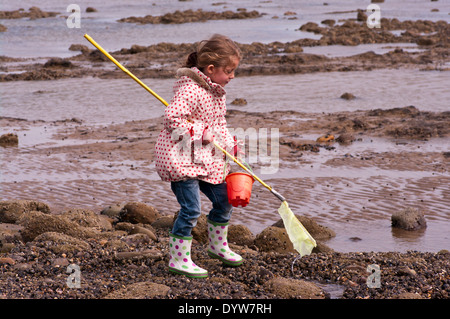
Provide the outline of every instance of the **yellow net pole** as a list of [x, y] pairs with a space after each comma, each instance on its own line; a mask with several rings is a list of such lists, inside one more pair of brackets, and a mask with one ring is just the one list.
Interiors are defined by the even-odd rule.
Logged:
[[156, 98], [162, 103], [166, 106], [168, 106], [168, 103], [162, 98], [152, 90], [135, 76], [127, 69], [122, 65], [113, 57], [106, 51], [94, 40], [87, 34], [85, 34], [84, 37], [100, 51], [107, 57], [117, 66], [124, 72], [137, 82], [139, 84]]

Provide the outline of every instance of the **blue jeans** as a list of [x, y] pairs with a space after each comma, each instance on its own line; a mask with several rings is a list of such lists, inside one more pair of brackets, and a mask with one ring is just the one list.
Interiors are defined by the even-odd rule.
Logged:
[[176, 182], [171, 182], [171, 188], [175, 195], [181, 207], [176, 220], [173, 225], [172, 234], [179, 236], [187, 237], [191, 236], [192, 228], [196, 226], [197, 220], [201, 215], [201, 210], [200, 191], [206, 195], [212, 203], [213, 206], [208, 215], [208, 219], [214, 222], [221, 223], [226, 223], [230, 220], [233, 206], [228, 202], [227, 189], [226, 183], [218, 184], [213, 184], [195, 179], [188, 179], [188, 180]]

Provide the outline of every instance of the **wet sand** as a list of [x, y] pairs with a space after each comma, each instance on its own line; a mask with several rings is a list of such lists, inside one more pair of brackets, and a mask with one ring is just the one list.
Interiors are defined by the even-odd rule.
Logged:
[[[429, 234], [436, 232], [444, 237], [449, 224], [448, 217], [449, 197], [449, 156], [448, 149], [450, 118], [448, 112], [423, 112], [412, 106], [392, 109], [319, 114], [288, 111], [256, 113], [233, 110], [227, 115], [230, 128], [239, 127], [245, 117], [247, 128], [279, 128], [279, 149], [277, 154], [270, 154], [270, 135], [268, 142], [268, 157], [252, 161], [247, 157], [255, 173], [287, 198], [291, 207], [297, 214], [308, 216], [333, 229], [339, 230], [337, 238], [328, 243], [338, 251], [357, 250], [358, 243], [375, 250], [389, 249], [391, 242], [377, 243], [377, 237], [389, 234], [390, 217], [395, 211], [411, 207], [425, 210], [429, 225]], [[161, 118], [100, 126], [85, 124], [75, 119], [64, 121], [29, 121], [10, 118], [1, 118], [2, 128], [10, 126], [12, 132], [17, 131], [19, 141], [30, 135], [41, 136], [41, 142], [4, 148], [2, 161], [8, 164], [2, 173], [7, 181], [2, 183], [2, 200], [29, 199], [45, 202], [57, 213], [75, 207], [99, 211], [111, 204], [138, 201], [149, 203], [164, 214], [170, 215], [179, 210], [168, 183], [161, 182], [154, 169], [153, 160], [154, 153], [153, 146], [161, 128]], [[262, 185], [255, 183], [250, 204], [246, 208], [235, 208], [233, 223], [246, 224], [255, 235], [279, 218], [277, 212], [279, 201]], [[421, 250], [430, 250], [427, 240], [420, 240], [411, 246]], [[442, 238], [431, 244], [435, 250], [446, 249], [446, 239]], [[322, 143], [316, 141], [328, 133], [334, 136], [334, 140]], [[247, 136], [245, 152], [248, 156], [251, 143]], [[205, 199], [203, 209], [208, 211], [209, 203]], [[358, 237], [361, 242], [351, 242], [350, 237]], [[364, 235], [366, 224], [372, 234]], [[233, 170], [240, 170], [234, 163]]]

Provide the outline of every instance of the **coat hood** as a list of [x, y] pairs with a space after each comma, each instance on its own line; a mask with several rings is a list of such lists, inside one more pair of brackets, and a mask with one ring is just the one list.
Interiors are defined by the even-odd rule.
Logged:
[[189, 68], [185, 67], [178, 69], [176, 74], [178, 78], [180, 78], [184, 76], [186, 76], [190, 78], [197, 83], [202, 87], [207, 90], [215, 90], [222, 95], [226, 93], [224, 88], [220, 85], [211, 81], [212, 80], [196, 67]]

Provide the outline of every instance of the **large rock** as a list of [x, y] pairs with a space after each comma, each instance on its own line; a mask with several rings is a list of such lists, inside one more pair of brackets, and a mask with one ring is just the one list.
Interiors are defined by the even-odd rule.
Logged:
[[173, 221], [173, 216], [162, 216], [158, 218], [151, 224], [152, 227], [160, 229], [170, 229], [173, 227], [174, 219]]
[[271, 251], [279, 253], [294, 253], [296, 252], [291, 241], [288, 236], [285, 229], [273, 226], [269, 226], [256, 236], [255, 240], [255, 244], [261, 251], [265, 252], [269, 252]]
[[115, 225], [115, 229], [118, 230], [122, 230], [128, 232], [129, 235], [141, 234], [146, 235], [146, 236], [154, 241], [158, 241], [158, 239], [153, 230], [148, 228], [152, 226], [147, 226], [147, 227], [129, 223], [127, 222], [120, 222]]
[[0, 146], [14, 146], [18, 145], [18, 137], [16, 134], [10, 133], [6, 133], [8, 134], [1, 135], [0, 138]]
[[230, 225], [228, 231], [228, 242], [243, 246], [250, 246], [254, 244], [255, 237], [251, 231], [246, 226], [242, 225]]
[[20, 239], [20, 232], [22, 231], [23, 227], [24, 226], [8, 223], [0, 223], [0, 246], [2, 241], [6, 242], [13, 241], [17, 238]]
[[[336, 234], [334, 231], [327, 227], [319, 224], [313, 219], [305, 216], [299, 215], [295, 215], [297, 218], [305, 228], [315, 240], [324, 240], [329, 239], [336, 236]], [[282, 219], [280, 219], [275, 223], [272, 225], [276, 227], [284, 228], [284, 224]]]
[[85, 241], [81, 239], [70, 236], [65, 234], [54, 232], [46, 232], [34, 238], [33, 242], [48, 243], [47, 248], [56, 254], [69, 253], [76, 253], [82, 251], [87, 251], [90, 249], [90, 245]]
[[266, 282], [265, 287], [267, 290], [274, 294], [278, 297], [284, 299], [323, 299], [328, 298], [326, 292], [313, 283], [308, 281], [295, 279], [291, 279], [280, 277], [276, 277]]
[[426, 221], [423, 212], [413, 208], [406, 208], [406, 209], [392, 213], [391, 219], [392, 227], [399, 228], [406, 230], [417, 230], [422, 229], [426, 227]]
[[49, 213], [50, 209], [47, 204], [35, 201], [25, 200], [12, 200], [8, 201], [4, 201], [0, 202], [0, 222], [7, 223], [16, 223], [21, 217], [25, 213], [32, 211], [39, 211], [45, 213]]
[[123, 209], [124, 205], [125, 204], [113, 204], [106, 207], [100, 212], [101, 215], [105, 215], [112, 218], [118, 218], [122, 209]]
[[61, 215], [46, 214], [38, 211], [32, 211], [26, 214], [23, 214], [18, 223], [24, 227], [22, 231], [22, 239], [26, 242], [32, 241], [38, 236], [47, 232], [55, 232], [68, 235], [72, 237], [84, 239], [87, 238], [95, 237], [99, 234], [91, 228], [83, 227]]
[[136, 224], [140, 223], [145, 224], [152, 224], [156, 219], [160, 217], [159, 211], [153, 207], [144, 203], [136, 202], [130, 202], [125, 205], [120, 211], [119, 216], [120, 221], [133, 223]]
[[85, 227], [91, 227], [100, 230], [112, 230], [112, 221], [109, 217], [105, 215], [101, 215], [97, 214], [90, 210], [84, 209], [71, 209], [64, 212], [61, 216], [65, 217], [69, 220], [75, 222], [79, 225]]

